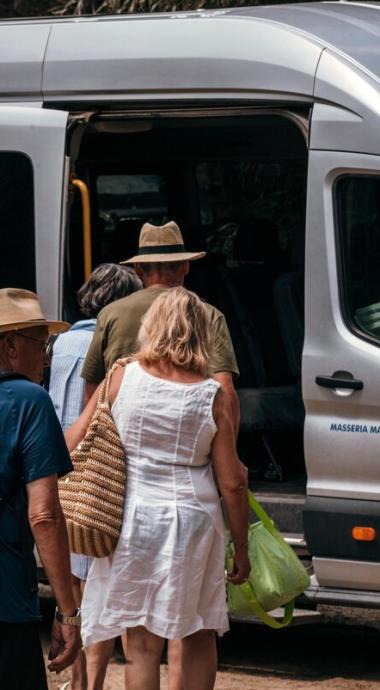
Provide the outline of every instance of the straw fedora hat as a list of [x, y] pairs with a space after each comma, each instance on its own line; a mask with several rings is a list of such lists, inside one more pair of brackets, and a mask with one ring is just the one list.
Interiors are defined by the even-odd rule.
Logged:
[[37, 295], [31, 291], [15, 288], [5, 288], [0, 290], [0, 333], [41, 326], [47, 327], [49, 334], [57, 334], [70, 329], [70, 324], [60, 321], [51, 321], [46, 319], [42, 312]]
[[186, 252], [181, 232], [178, 226], [173, 220], [162, 226], [156, 226], [149, 223], [145, 223], [142, 228], [140, 233], [138, 254], [129, 259], [121, 262], [122, 264], [164, 262], [192, 260], [203, 258], [207, 252]]

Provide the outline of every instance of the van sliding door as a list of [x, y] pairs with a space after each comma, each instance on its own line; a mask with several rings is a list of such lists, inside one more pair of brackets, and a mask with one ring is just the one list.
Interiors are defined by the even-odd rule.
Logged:
[[305, 339], [303, 362], [303, 390], [306, 410], [305, 447], [308, 479], [306, 508], [304, 514], [305, 532], [309, 548], [314, 557], [314, 570], [320, 587], [380, 592], [380, 156], [355, 153], [314, 150], [310, 152], [308, 182], [305, 298], [306, 302]]
[[11, 286], [37, 290], [47, 317], [56, 319], [59, 315], [61, 280], [61, 254], [65, 165], [65, 144], [67, 113], [59, 111], [19, 107], [0, 107], [0, 229], [2, 250], [0, 254], [0, 287]]

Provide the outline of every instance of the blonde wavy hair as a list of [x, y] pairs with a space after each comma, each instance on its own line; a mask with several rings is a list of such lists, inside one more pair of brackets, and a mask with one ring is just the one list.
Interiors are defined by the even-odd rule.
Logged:
[[206, 377], [211, 374], [211, 358], [212, 352], [210, 323], [205, 306], [196, 294], [181, 287], [175, 287], [167, 290], [157, 297], [143, 318], [138, 338], [140, 346], [136, 359], [143, 364], [151, 365], [163, 360], [172, 364], [198, 373]]

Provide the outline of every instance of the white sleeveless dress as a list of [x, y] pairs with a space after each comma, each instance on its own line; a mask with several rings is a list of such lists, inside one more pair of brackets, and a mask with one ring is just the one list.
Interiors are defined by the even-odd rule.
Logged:
[[212, 415], [212, 406], [219, 384], [212, 379], [190, 384], [168, 381], [149, 374], [136, 361], [127, 366], [112, 412], [125, 450], [127, 461], [127, 480], [125, 509], [122, 530], [117, 547], [112, 557], [94, 560], [87, 582], [82, 604], [82, 639], [85, 646], [121, 635], [127, 627], [143, 626], [153, 633], [168, 639], [181, 638], [202, 629], [214, 629], [220, 635], [229, 629], [225, 589], [225, 541], [223, 520], [210, 462], [210, 447], [217, 428]]

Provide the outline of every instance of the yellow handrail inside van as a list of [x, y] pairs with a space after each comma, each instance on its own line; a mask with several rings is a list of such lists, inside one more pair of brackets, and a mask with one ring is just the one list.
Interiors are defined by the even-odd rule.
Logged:
[[89, 190], [85, 182], [77, 178], [73, 177], [71, 179], [71, 183], [79, 189], [81, 195], [82, 209], [83, 237], [84, 263], [84, 277], [86, 281], [89, 277], [92, 270], [92, 248], [91, 227], [90, 204]]

